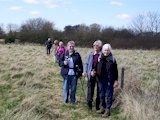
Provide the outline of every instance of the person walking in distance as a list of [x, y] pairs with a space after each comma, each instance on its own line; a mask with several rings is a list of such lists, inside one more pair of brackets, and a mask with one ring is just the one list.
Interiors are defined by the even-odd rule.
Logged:
[[53, 48], [54, 54], [53, 59], [54, 57], [54, 63], [58, 63], [57, 57], [58, 59], [57, 50], [57, 49], [59, 45], [59, 41], [58, 40], [54, 40], [54, 47]]
[[52, 42], [50, 36], [46, 42], [45, 41], [46, 49], [46, 54], [49, 55], [50, 55], [50, 51], [52, 47]]
[[60, 56], [64, 53], [65, 53], [65, 49], [64, 45], [62, 41], [61, 42], [60, 40], [59, 45], [56, 50], [57, 57], [57, 61], [59, 61]]

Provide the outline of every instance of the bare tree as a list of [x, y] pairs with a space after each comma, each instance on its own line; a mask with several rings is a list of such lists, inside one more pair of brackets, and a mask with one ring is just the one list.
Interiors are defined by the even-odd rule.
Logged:
[[10, 32], [18, 32], [19, 30], [19, 26], [17, 24], [9, 23], [7, 26], [7, 31]]
[[148, 20], [147, 18], [148, 24], [147, 23], [148, 32], [151, 32], [153, 35], [158, 33], [159, 31], [160, 33], [160, 14], [157, 12], [149, 12], [147, 16]]
[[140, 14], [132, 20], [131, 27], [135, 32], [137, 34], [143, 35], [143, 34], [146, 30], [146, 17], [145, 16], [147, 15], [143, 14]]
[[44, 43], [45, 40], [49, 37], [53, 38], [53, 36], [54, 24], [44, 19], [40, 18], [35, 18], [37, 19], [30, 19], [23, 23], [21, 26], [20, 32], [20, 36], [21, 42], [25, 42], [40, 43]]
[[5, 31], [2, 24], [1, 26], [0, 24], [0, 39], [5, 37]]

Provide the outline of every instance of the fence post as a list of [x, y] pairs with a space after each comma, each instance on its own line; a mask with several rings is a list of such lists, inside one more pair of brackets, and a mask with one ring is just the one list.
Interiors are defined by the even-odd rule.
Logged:
[[122, 67], [121, 76], [121, 89], [123, 89], [124, 85], [124, 69], [125, 71], [124, 67]]

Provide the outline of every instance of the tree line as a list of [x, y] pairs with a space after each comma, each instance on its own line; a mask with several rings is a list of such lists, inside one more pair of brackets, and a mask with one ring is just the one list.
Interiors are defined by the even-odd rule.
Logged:
[[55, 28], [55, 24], [45, 19], [41, 18], [29, 19], [24, 22], [19, 26], [15, 24], [8, 24], [7, 28], [8, 32], [6, 33], [3, 28], [4, 27], [0, 26], [0, 39], [5, 39], [5, 42], [8, 43], [15, 42], [16, 39], [19, 39], [21, 43], [26, 43], [24, 42], [33, 43], [44, 44], [45, 40], [49, 37], [53, 40], [57, 39], [61, 40], [65, 43], [70, 40], [74, 40], [75, 41], [77, 46], [86, 47], [91, 47], [92, 44], [95, 40], [100, 39], [105, 43], [110, 43], [114, 48], [131, 49], [159, 49], [160, 47], [160, 14], [156, 12], [150, 12], [147, 14], [140, 14], [135, 17], [131, 22], [130, 26], [127, 28], [115, 28], [110, 26], [106, 27], [102, 27], [100, 24], [94, 23], [88, 26], [84, 24], [70, 25], [65, 26], [63, 31], [59, 30]]

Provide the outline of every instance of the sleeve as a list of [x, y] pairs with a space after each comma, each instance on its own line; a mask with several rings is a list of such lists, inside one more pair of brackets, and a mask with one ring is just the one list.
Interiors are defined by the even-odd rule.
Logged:
[[64, 63], [64, 54], [62, 54], [61, 56], [60, 54], [59, 63], [60, 68], [61, 67], [65, 66]]
[[79, 76], [82, 76], [83, 70], [83, 64], [80, 54], [79, 55], [79, 59], [80, 59], [79, 63], [79, 67], [81, 71], [80, 72]]
[[115, 72], [114, 76], [114, 80], [118, 80], [118, 71], [116, 59], [113, 64], [114, 70], [114, 74]]
[[89, 54], [84, 65], [84, 72], [86, 72], [87, 74], [89, 60], [90, 56], [90, 54]]

